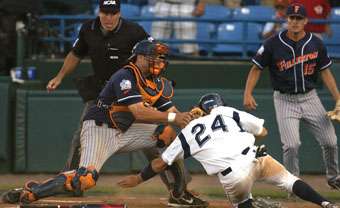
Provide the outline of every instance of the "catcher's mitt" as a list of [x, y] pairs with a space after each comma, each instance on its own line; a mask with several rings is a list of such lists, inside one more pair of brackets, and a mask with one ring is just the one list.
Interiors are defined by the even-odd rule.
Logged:
[[172, 126], [168, 125], [166, 125], [162, 124], [158, 126], [153, 134], [153, 138], [157, 140], [157, 147], [162, 148], [170, 145], [173, 140], [175, 139], [177, 134], [175, 130]]
[[201, 108], [197, 107], [195, 107], [191, 109], [190, 112], [190, 113], [194, 120], [195, 119], [196, 119], [200, 117], [204, 116], [205, 113], [204, 112]]
[[332, 120], [334, 120], [338, 122], [340, 122], [340, 100], [337, 100], [334, 110], [330, 111], [327, 112], [327, 116]]

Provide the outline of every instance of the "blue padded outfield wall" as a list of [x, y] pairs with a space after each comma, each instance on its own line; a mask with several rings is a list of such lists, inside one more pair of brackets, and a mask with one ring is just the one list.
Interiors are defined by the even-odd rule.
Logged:
[[[59, 172], [64, 166], [72, 137], [73, 132], [77, 127], [80, 114], [83, 104], [72, 84], [72, 78], [66, 79], [61, 89], [51, 93], [47, 93], [44, 88], [47, 81], [55, 74], [61, 63], [37, 64], [39, 80], [29, 82], [23, 85], [14, 84], [7, 78], [0, 78], [0, 107], [1, 111], [0, 124], [0, 172]], [[230, 105], [242, 109], [243, 93], [243, 87], [250, 65], [245, 63], [234, 63], [194, 62], [190, 64], [179, 62], [174, 64], [167, 72], [170, 78], [176, 78], [177, 84], [174, 101], [180, 110], [186, 110], [195, 104], [201, 95], [208, 92], [219, 92]], [[269, 147], [269, 153], [282, 162], [282, 150], [276, 123], [271, 91], [269, 87], [268, 74], [264, 74], [264, 76], [255, 92], [255, 97], [259, 105], [255, 114], [265, 119], [265, 124], [269, 131], [269, 135], [263, 142]], [[320, 147], [308, 131], [301, 125], [302, 145], [300, 151], [300, 162], [303, 172], [314, 173], [324, 173]], [[103, 172], [121, 173], [140, 169], [146, 161], [140, 152], [114, 156], [104, 165]], [[327, 110], [333, 108], [334, 102], [327, 90], [321, 88], [318, 92]], [[198, 163], [191, 159], [186, 162], [191, 171], [199, 172], [203, 170]], [[78, 70], [79, 75], [90, 73], [88, 63], [84, 63]], [[336, 125], [337, 135], [340, 135], [340, 125]], [[338, 81], [340, 80], [339, 73], [335, 72]]]

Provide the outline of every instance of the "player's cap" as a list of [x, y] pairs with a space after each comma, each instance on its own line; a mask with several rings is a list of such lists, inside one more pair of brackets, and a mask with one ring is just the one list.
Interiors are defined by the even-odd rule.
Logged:
[[99, 3], [99, 8], [101, 12], [108, 13], [112, 13], [114, 14], [119, 12], [120, 10], [120, 0], [100, 0]]
[[307, 15], [305, 7], [301, 4], [293, 3], [295, 4], [290, 4], [287, 9], [286, 15], [289, 16], [300, 16], [305, 18]]

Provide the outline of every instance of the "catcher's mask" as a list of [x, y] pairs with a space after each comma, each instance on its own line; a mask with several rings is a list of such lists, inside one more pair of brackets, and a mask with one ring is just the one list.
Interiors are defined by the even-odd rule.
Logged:
[[169, 47], [165, 44], [158, 41], [144, 40], [142, 40], [135, 45], [132, 51], [132, 57], [134, 57], [138, 55], [142, 55], [145, 56], [149, 63], [149, 68], [150, 72], [152, 75], [157, 77], [161, 74], [163, 70], [165, 70], [168, 64], [167, 56], [168, 56]]
[[205, 113], [209, 114], [212, 109], [219, 106], [224, 106], [225, 104], [222, 98], [219, 94], [215, 93], [210, 93], [202, 96], [199, 101], [198, 105]]

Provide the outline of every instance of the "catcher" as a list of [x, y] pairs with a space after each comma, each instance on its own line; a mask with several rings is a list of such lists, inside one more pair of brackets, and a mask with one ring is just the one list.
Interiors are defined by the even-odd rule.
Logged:
[[[10, 190], [3, 195], [3, 201], [10, 203], [29, 203], [45, 197], [67, 192], [78, 193], [94, 187], [99, 176], [99, 172], [107, 159], [115, 154], [140, 150], [155, 147], [159, 142], [151, 137], [156, 130], [156, 138], [172, 132], [170, 127], [156, 129], [158, 123], [171, 124], [180, 127], [187, 125], [193, 118], [189, 112], [179, 112], [171, 101], [173, 94], [173, 87], [170, 81], [161, 76], [167, 65], [168, 45], [155, 41], [143, 40], [134, 47], [129, 64], [118, 71], [112, 76], [101, 92], [95, 105], [91, 106], [84, 118], [81, 134], [81, 157], [78, 169], [60, 173], [59, 175], [43, 183], [27, 182], [23, 188]], [[192, 194], [186, 189], [186, 183], [178, 182], [170, 190], [171, 197], [168, 202], [168, 206], [205, 207], [209, 205], [205, 202]], [[170, 167], [176, 180], [184, 180], [182, 169], [177, 165]]]
[[204, 112], [206, 116], [193, 120], [178, 134], [176, 138], [162, 154], [160, 158], [155, 159], [137, 175], [128, 176], [117, 183], [122, 187], [133, 187], [151, 178], [178, 159], [184, 159], [192, 156], [202, 164], [208, 175], [216, 175], [220, 181], [228, 198], [234, 207], [243, 208], [253, 208], [252, 201], [251, 190], [253, 185], [256, 180], [263, 180], [295, 194], [302, 199], [313, 203], [325, 208], [337, 208], [339, 207], [327, 200], [319, 194], [307, 184], [300, 179], [289, 172], [276, 160], [266, 153], [266, 149], [264, 145], [258, 147], [254, 145], [255, 141], [267, 135], [267, 129], [263, 127], [264, 121], [248, 113], [226, 106], [220, 95], [214, 93], [203, 96], [199, 102], [199, 106]]

